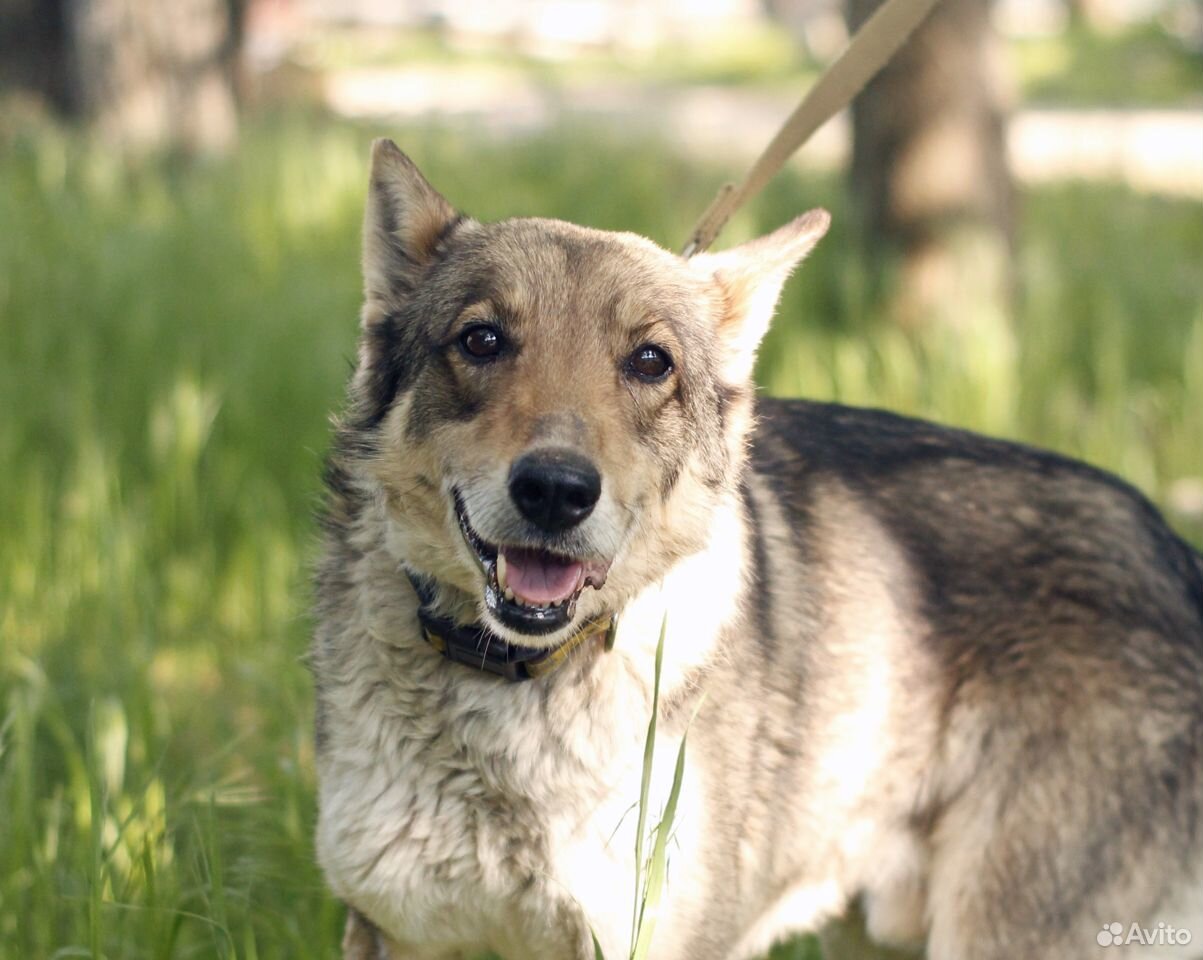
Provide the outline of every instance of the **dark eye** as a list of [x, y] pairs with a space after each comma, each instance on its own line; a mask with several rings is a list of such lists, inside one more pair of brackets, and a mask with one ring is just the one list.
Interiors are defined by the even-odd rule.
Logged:
[[663, 379], [674, 367], [670, 356], [665, 350], [657, 346], [646, 344], [636, 349], [629, 357], [626, 362], [626, 366], [629, 372], [639, 379], [649, 382], [655, 382]]
[[462, 351], [468, 359], [477, 362], [487, 362], [497, 357], [503, 349], [504, 341], [502, 334], [496, 327], [484, 324], [478, 324], [470, 327], [461, 334], [459, 342]]

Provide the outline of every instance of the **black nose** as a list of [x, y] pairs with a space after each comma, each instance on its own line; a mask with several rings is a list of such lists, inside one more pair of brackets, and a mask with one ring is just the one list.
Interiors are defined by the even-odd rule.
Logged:
[[589, 460], [572, 451], [551, 449], [529, 453], [516, 460], [511, 469], [508, 482], [511, 498], [524, 516], [545, 531], [555, 533], [579, 524], [589, 516], [601, 495], [601, 476]]

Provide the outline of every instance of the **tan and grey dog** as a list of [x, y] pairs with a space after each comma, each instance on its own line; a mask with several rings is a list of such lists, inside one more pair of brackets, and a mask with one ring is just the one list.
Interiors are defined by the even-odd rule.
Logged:
[[486, 225], [457, 214], [390, 141], [375, 144], [364, 237], [365, 302], [358, 364], [332, 452], [312, 663], [318, 694], [319, 858], [334, 892], [350, 906], [346, 957], [449, 960], [492, 949], [510, 960], [592, 960], [594, 932], [609, 960], [627, 956], [634, 894], [633, 835], [657, 637], [667, 617], [654, 806], [664, 800], [678, 741], [694, 710], [667, 888], [651, 953], [658, 960], [752, 959], [790, 933], [821, 930], [852, 910], [875, 942], [925, 945], [930, 960], [1192, 957], [1203, 953], [1203, 562], [1131, 487], [1090, 467], [1040, 451], [878, 412], [754, 398], [753, 360], [785, 277], [826, 231], [828, 215], [814, 210], [753, 244], [685, 260], [640, 237], [527, 218]]

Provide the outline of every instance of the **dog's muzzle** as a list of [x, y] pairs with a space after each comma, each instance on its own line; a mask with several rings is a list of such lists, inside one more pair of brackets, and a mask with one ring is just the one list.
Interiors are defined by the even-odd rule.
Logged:
[[[568, 626], [575, 617], [577, 602], [585, 587], [602, 588], [609, 570], [610, 562], [587, 558], [576, 558], [536, 547], [495, 545], [488, 542], [476, 532], [470, 521], [462, 498], [457, 491], [454, 495], [455, 513], [464, 539], [475, 555], [485, 575], [484, 599], [487, 610], [504, 625], [520, 633], [534, 636], [548, 634]], [[541, 494], [530, 493], [532, 505], [538, 497], [562, 502], [549, 506], [541, 503], [537, 508], [561, 519], [566, 514], [583, 512], [577, 524], [592, 510], [598, 496], [583, 490], [586, 480], [577, 475], [567, 480], [568, 472], [561, 471], [545, 482]], [[513, 471], [511, 477], [525, 478], [523, 472]], [[590, 497], [587, 507], [581, 505]]]

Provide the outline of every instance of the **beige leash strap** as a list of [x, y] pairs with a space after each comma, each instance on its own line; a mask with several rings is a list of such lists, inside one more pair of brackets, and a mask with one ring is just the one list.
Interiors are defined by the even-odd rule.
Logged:
[[938, 0], [887, 0], [856, 33], [838, 59], [823, 73], [760, 156], [741, 183], [725, 183], [697, 223], [682, 254], [687, 258], [708, 248], [737, 209], [761, 190], [818, 128], [850, 103], [869, 81], [892, 57], [935, 5]]

